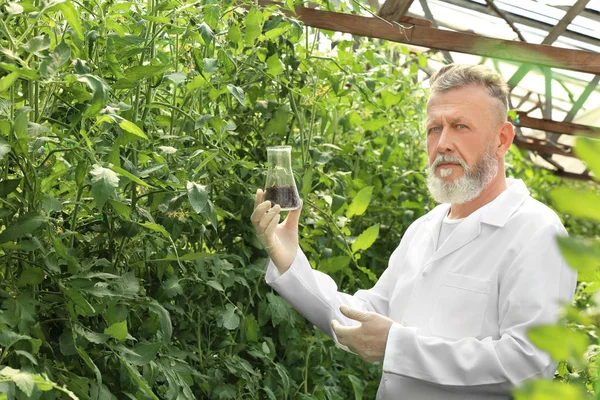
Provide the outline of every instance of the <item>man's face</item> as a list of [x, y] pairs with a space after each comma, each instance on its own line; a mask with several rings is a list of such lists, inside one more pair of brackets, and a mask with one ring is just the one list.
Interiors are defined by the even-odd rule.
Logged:
[[499, 122], [493, 104], [496, 100], [489, 97], [484, 87], [473, 85], [432, 94], [427, 105], [427, 120], [426, 124], [429, 165], [429, 188], [437, 202], [465, 203], [478, 196], [496, 175], [498, 168], [498, 159], [494, 151], [495, 137], [494, 133]]

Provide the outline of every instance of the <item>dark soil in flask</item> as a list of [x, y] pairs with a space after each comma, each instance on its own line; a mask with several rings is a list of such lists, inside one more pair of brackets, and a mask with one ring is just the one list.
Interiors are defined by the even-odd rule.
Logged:
[[273, 204], [279, 204], [282, 209], [295, 209], [299, 207], [299, 198], [297, 190], [294, 186], [274, 186], [272, 187], [268, 187], [266, 190], [265, 200], [271, 201]]

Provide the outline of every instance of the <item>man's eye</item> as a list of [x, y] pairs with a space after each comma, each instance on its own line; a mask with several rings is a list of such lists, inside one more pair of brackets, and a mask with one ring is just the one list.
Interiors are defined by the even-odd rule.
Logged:
[[458, 124], [457, 127], [460, 129], [467, 129], [468, 127], [466, 125], [462, 124]]
[[428, 133], [431, 133], [436, 132], [442, 129], [440, 128], [442, 127], [431, 127], [430, 129], [429, 127]]

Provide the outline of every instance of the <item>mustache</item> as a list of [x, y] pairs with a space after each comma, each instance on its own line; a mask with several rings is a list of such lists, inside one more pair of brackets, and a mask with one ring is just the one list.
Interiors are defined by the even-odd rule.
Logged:
[[450, 155], [439, 155], [434, 161], [431, 165], [430, 168], [433, 170], [442, 163], [449, 162], [456, 163], [460, 164], [463, 169], [468, 170], [468, 167], [464, 160], [460, 158]]

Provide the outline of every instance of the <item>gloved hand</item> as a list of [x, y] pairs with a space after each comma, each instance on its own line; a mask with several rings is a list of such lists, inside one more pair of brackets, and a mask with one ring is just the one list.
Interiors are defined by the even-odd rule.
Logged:
[[351, 351], [357, 354], [364, 360], [368, 362], [375, 362], [383, 359], [387, 342], [389, 331], [394, 321], [382, 315], [372, 312], [366, 312], [345, 306], [341, 306], [340, 310], [346, 317], [360, 322], [361, 324], [357, 326], [343, 326], [336, 320], [332, 320], [331, 325], [336, 335], [338, 342], [343, 345], [348, 347]]
[[255, 207], [251, 219], [256, 231], [257, 238], [266, 250], [268, 254], [280, 273], [284, 273], [288, 270], [296, 256], [298, 245], [298, 222], [302, 207], [302, 200], [298, 209], [290, 211], [284, 222], [280, 224], [280, 206], [276, 204], [273, 208], [270, 201], [263, 201], [265, 193], [259, 188], [256, 193], [255, 202]]

